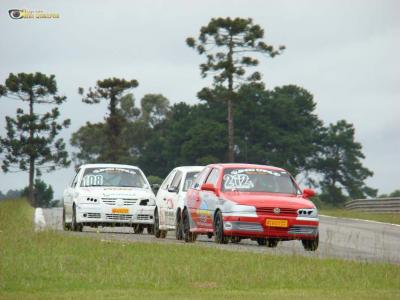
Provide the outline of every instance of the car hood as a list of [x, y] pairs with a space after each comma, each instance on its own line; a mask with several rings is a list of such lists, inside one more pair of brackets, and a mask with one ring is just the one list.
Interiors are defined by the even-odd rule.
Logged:
[[148, 189], [139, 188], [121, 187], [83, 187], [78, 191], [83, 195], [89, 195], [99, 197], [122, 198], [126, 197], [131, 198], [155, 197], [153, 192]]
[[228, 200], [240, 205], [246, 205], [258, 207], [282, 207], [298, 209], [299, 208], [314, 208], [315, 206], [311, 201], [300, 196], [289, 195], [285, 194], [258, 193], [241, 192], [226, 192], [221, 194], [221, 198]]

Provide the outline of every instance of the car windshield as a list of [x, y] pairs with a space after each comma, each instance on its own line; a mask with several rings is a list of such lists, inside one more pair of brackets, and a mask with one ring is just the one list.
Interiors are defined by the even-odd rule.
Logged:
[[187, 191], [192, 185], [199, 172], [188, 172], [186, 176], [185, 181], [183, 187], [183, 191]]
[[106, 167], [104, 168], [89, 168], [85, 169], [81, 183], [81, 187], [100, 186], [130, 187], [146, 188], [147, 184], [143, 176], [139, 170], [130, 168], [124, 168]]
[[285, 171], [279, 171], [257, 168], [234, 168], [229, 169], [225, 169], [222, 184], [222, 191], [234, 191], [257, 192], [279, 193], [290, 194], [297, 194], [299, 190], [293, 181], [289, 173]]

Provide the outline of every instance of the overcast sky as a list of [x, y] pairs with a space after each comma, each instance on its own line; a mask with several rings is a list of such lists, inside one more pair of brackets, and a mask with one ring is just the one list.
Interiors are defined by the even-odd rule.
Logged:
[[[399, 134], [400, 116], [400, 1], [297, 1], [215, 1], [175, 1], [99, 1], [0, 1], [0, 83], [4, 84], [9, 73], [40, 71], [46, 74], [55, 74], [60, 92], [68, 97], [67, 102], [60, 107], [63, 118], [71, 118], [72, 126], [61, 134], [68, 143], [72, 133], [85, 123], [103, 120], [106, 110], [106, 104], [91, 106], [82, 103], [76, 88], [93, 86], [96, 80], [113, 76], [139, 80], [139, 87], [133, 91], [137, 100], [147, 93], [162, 93], [173, 103], [181, 101], [197, 103], [196, 93], [210, 81], [201, 79], [198, 66], [202, 59], [184, 43], [187, 36], [198, 36], [199, 29], [213, 17], [250, 17], [265, 30], [267, 42], [276, 46], [284, 44], [287, 48], [284, 54], [273, 59], [265, 59], [259, 67], [268, 88], [289, 84], [299, 85], [312, 93], [317, 104], [317, 114], [327, 124], [343, 118], [354, 124], [356, 131], [356, 140], [362, 143], [365, 156], [364, 165], [374, 171], [374, 176], [367, 181], [370, 186], [378, 188], [380, 193], [389, 192], [400, 188], [400, 182], [397, 168], [400, 161], [400, 138]], [[59, 20], [12, 20], [7, 11], [14, 8], [60, 13]], [[73, 167], [44, 175], [43, 179], [54, 187], [56, 198], [61, 195], [62, 191], [73, 175]], [[25, 173], [5, 174], [0, 172], [0, 191], [25, 187], [28, 181]], [[5, 115], [15, 115], [16, 108], [24, 104], [0, 98], [0, 135], [4, 137]], [[45, 105], [37, 110], [49, 110]]]

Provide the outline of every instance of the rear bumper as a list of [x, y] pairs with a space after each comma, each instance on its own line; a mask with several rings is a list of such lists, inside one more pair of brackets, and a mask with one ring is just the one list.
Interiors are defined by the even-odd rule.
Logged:
[[[245, 216], [235, 216], [229, 215], [224, 217], [224, 234], [228, 236], [235, 236], [255, 238], [277, 238], [283, 240], [306, 239], [314, 239], [318, 234], [318, 230], [319, 222], [318, 218], [308, 218], [310, 219], [284, 216], [280, 217], [267, 215], [258, 215], [253, 217]], [[287, 227], [273, 227], [267, 226], [267, 219], [274, 220], [287, 220]]]
[[90, 224], [100, 223], [105, 226], [115, 224], [154, 224], [154, 214], [155, 206], [139, 206], [141, 205], [123, 206], [117, 208], [125, 210], [127, 211], [122, 213], [117, 213], [113, 212], [113, 207], [101, 205], [83, 205], [85, 204], [76, 206], [77, 223]]

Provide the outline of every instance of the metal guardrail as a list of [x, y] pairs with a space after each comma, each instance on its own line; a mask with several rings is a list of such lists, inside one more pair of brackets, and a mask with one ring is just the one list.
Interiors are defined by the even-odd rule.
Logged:
[[400, 213], [400, 198], [375, 198], [373, 199], [358, 199], [349, 201], [345, 205], [346, 210], [353, 210], [370, 212], [393, 213]]

